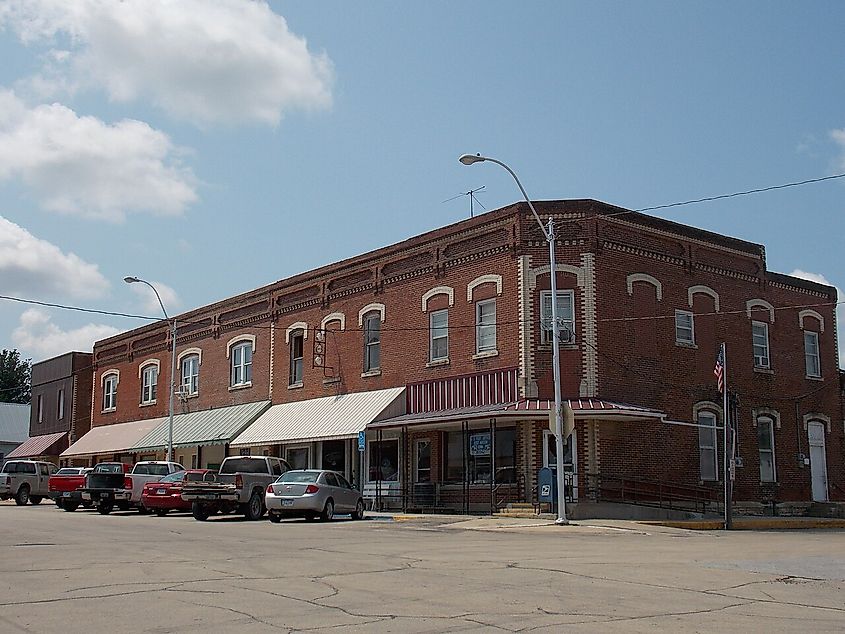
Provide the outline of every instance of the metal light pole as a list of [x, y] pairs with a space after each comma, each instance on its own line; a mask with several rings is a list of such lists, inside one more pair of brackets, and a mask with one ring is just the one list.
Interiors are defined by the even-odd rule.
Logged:
[[170, 320], [157, 289], [149, 282], [140, 278], [132, 276], [128, 276], [123, 279], [127, 283], [143, 283], [150, 287], [154, 292], [157, 298], [166, 320], [171, 322], [171, 368], [169, 398], [169, 419], [168, 432], [167, 461], [171, 462], [174, 460], [173, 453], [173, 432], [175, 377], [176, 369], [176, 347], [177, 323], [175, 318]]
[[506, 164], [496, 159], [479, 155], [464, 154], [458, 159], [463, 165], [471, 165], [478, 162], [490, 161], [502, 167], [513, 177], [548, 243], [549, 249], [552, 302], [553, 342], [553, 365], [555, 409], [556, 465], [557, 474], [558, 516], [555, 523], [559, 525], [565, 525], [569, 523], [566, 516], [565, 499], [565, 482], [563, 461], [564, 447], [561, 401], [561, 385], [559, 361], [560, 351], [560, 342], [558, 322], [556, 272], [555, 255], [555, 237], [553, 220], [550, 216], [546, 227], [542, 222], [526, 192], [514, 171]]

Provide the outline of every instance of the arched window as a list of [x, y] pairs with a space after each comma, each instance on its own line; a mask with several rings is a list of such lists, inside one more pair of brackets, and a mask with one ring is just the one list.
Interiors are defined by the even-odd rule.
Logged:
[[182, 394], [187, 395], [194, 395], [198, 394], [198, 383], [200, 360], [199, 354], [189, 354], [181, 358], [181, 374], [180, 385]]
[[714, 411], [707, 409], [698, 409], [696, 415], [696, 421], [699, 426], [699, 443], [700, 477], [702, 481], [718, 481], [718, 451], [717, 434], [718, 414]]
[[293, 386], [302, 384], [303, 380], [304, 336], [304, 329], [297, 329], [290, 332], [289, 340], [290, 358], [290, 364], [289, 385]]
[[119, 371], [115, 370], [111, 370], [104, 373], [101, 378], [103, 392], [102, 403], [103, 401], [102, 412], [114, 411], [116, 408], [116, 403], [117, 389], [119, 381]]
[[251, 371], [253, 351], [253, 344], [249, 341], [242, 341], [232, 345], [230, 352], [231, 364], [230, 387], [244, 386], [251, 385], [252, 372]]
[[157, 385], [159, 370], [158, 363], [151, 363], [141, 367], [141, 404], [155, 404], [157, 395]]
[[758, 416], [756, 422], [758, 437], [758, 447], [760, 466], [760, 482], [776, 482], [776, 471], [774, 441], [774, 430], [775, 426], [773, 418], [769, 416]]
[[380, 334], [382, 315], [380, 312], [374, 310], [367, 313], [363, 316], [364, 348], [364, 363], [363, 368], [364, 372], [373, 372], [380, 369]]

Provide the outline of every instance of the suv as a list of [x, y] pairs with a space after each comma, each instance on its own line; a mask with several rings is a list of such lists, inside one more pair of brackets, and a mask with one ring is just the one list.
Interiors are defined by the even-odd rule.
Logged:
[[14, 498], [17, 505], [22, 506], [30, 502], [38, 505], [49, 492], [48, 484], [50, 476], [57, 472], [57, 467], [53, 463], [33, 460], [10, 460], [5, 463], [0, 471], [0, 499], [5, 500]]

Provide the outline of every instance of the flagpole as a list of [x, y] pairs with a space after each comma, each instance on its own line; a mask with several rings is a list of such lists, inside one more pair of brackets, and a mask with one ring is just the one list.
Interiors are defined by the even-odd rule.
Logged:
[[723, 448], [724, 456], [723, 460], [724, 482], [724, 527], [726, 531], [732, 529], [732, 488], [730, 463], [731, 459], [731, 450], [729, 440], [730, 436], [729, 432], [730, 426], [728, 377], [726, 349], [726, 344], [722, 342], [721, 349], [723, 380]]

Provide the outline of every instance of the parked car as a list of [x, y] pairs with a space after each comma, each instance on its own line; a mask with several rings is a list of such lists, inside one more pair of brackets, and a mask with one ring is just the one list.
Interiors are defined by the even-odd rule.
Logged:
[[130, 468], [127, 464], [110, 462], [97, 464], [91, 473], [87, 474], [85, 487], [79, 490], [83, 501], [93, 503], [101, 514], [110, 514], [116, 505], [122, 510], [129, 510], [132, 482], [128, 475]]
[[212, 514], [218, 512], [227, 513], [237, 510], [249, 520], [259, 520], [266, 511], [264, 504], [264, 492], [267, 486], [291, 468], [284, 459], [264, 456], [233, 456], [225, 458], [221, 464], [216, 482], [184, 482], [181, 498], [192, 503], [192, 512], [195, 519], [203, 522]]
[[364, 515], [364, 502], [361, 493], [350, 485], [343, 475], [337, 472], [324, 470], [293, 470], [285, 473], [266, 489], [265, 502], [271, 522], [278, 523], [284, 517], [305, 517], [308, 521], [318, 517], [325, 521], [329, 521], [337, 514], [350, 514], [353, 520], [361, 520]]
[[[69, 512], [73, 512], [83, 503], [81, 489], [85, 487], [86, 477], [93, 469], [88, 467], [66, 467], [60, 469], [48, 479], [48, 494], [58, 507]], [[93, 505], [90, 500], [84, 503], [89, 507]]]
[[88, 483], [86, 489], [82, 493], [83, 499], [91, 499], [97, 502], [97, 509], [102, 514], [109, 514], [116, 504], [120, 510], [127, 510], [134, 507], [142, 514], [148, 512], [141, 499], [144, 487], [148, 482], [159, 481], [162, 477], [184, 470], [182, 465], [174, 462], [160, 461], [143, 461], [135, 464], [130, 473], [123, 473], [123, 478], [116, 473], [97, 472], [97, 466], [93, 473], [88, 476]]
[[215, 482], [216, 472], [208, 469], [192, 469], [173, 473], [155, 482], [145, 484], [142, 494], [141, 502], [146, 509], [153, 511], [159, 516], [164, 516], [170, 511], [190, 511], [193, 504], [182, 499], [183, 482]]
[[0, 499], [5, 500], [14, 498], [17, 505], [22, 506], [30, 502], [38, 505], [49, 492], [48, 484], [50, 476], [57, 471], [57, 467], [53, 463], [30, 460], [8, 460], [0, 470]]

